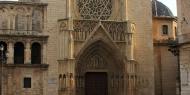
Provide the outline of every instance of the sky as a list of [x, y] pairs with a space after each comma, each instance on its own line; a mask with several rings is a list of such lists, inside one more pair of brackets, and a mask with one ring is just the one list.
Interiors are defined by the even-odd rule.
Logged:
[[1, 1], [19, 1], [17, 0], [0, 0]]
[[176, 0], [157, 0], [161, 2], [170, 8], [170, 9], [174, 15], [175, 16], [177, 16], [177, 11], [176, 4]]
[[1, 1], [19, 1], [17, 0], [0, 0]]

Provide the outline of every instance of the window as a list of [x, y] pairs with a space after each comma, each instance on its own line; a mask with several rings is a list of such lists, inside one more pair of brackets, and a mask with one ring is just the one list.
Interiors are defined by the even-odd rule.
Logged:
[[163, 25], [162, 28], [162, 34], [167, 35], [168, 35], [168, 25]]
[[24, 88], [31, 88], [31, 78], [29, 77], [25, 77], [24, 80]]
[[24, 64], [24, 47], [23, 43], [19, 42], [17, 42], [14, 46], [14, 64]]
[[175, 27], [175, 35], [177, 38], [177, 27]]
[[[0, 46], [3, 46], [4, 50], [2, 51], [0, 51], [0, 60], [2, 64], [2, 61], [5, 65], [7, 59], [6, 55], [7, 51], [7, 44], [6, 43], [1, 41], [0, 44]], [[2, 58], [2, 56], [3, 56], [3, 57]]]
[[32, 48], [31, 52], [32, 50], [31, 55], [31, 63], [34, 64], [41, 64], [41, 45], [38, 43], [34, 43], [32, 44]]

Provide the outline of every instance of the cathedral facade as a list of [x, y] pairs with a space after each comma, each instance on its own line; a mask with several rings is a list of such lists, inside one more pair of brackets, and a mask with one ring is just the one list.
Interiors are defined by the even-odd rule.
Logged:
[[4, 48], [1, 52], [1, 78], [1, 95], [155, 95], [154, 63], [152, 23], [152, 4], [150, 0], [21, 0], [17, 2], [9, 1], [0, 1], [0, 44], [4, 46]]

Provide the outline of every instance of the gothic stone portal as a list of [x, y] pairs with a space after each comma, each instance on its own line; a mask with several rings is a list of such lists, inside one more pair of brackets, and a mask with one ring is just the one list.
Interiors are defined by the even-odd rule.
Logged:
[[75, 71], [76, 75], [76, 95], [123, 95], [124, 93], [124, 64], [119, 60], [120, 56], [118, 56], [117, 51], [116, 51], [110, 46], [106, 43], [100, 40], [99, 40], [88, 46], [84, 50], [80, 56], [77, 60]]

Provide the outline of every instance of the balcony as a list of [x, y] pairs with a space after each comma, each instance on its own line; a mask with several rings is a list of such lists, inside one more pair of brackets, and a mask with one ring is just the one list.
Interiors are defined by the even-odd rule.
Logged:
[[31, 30], [21, 30], [7, 29], [0, 29], [0, 36], [9, 36], [13, 37], [14, 36], [21, 36], [30, 37], [28, 36], [33, 37], [44, 37], [48, 36], [46, 35], [42, 32]]

